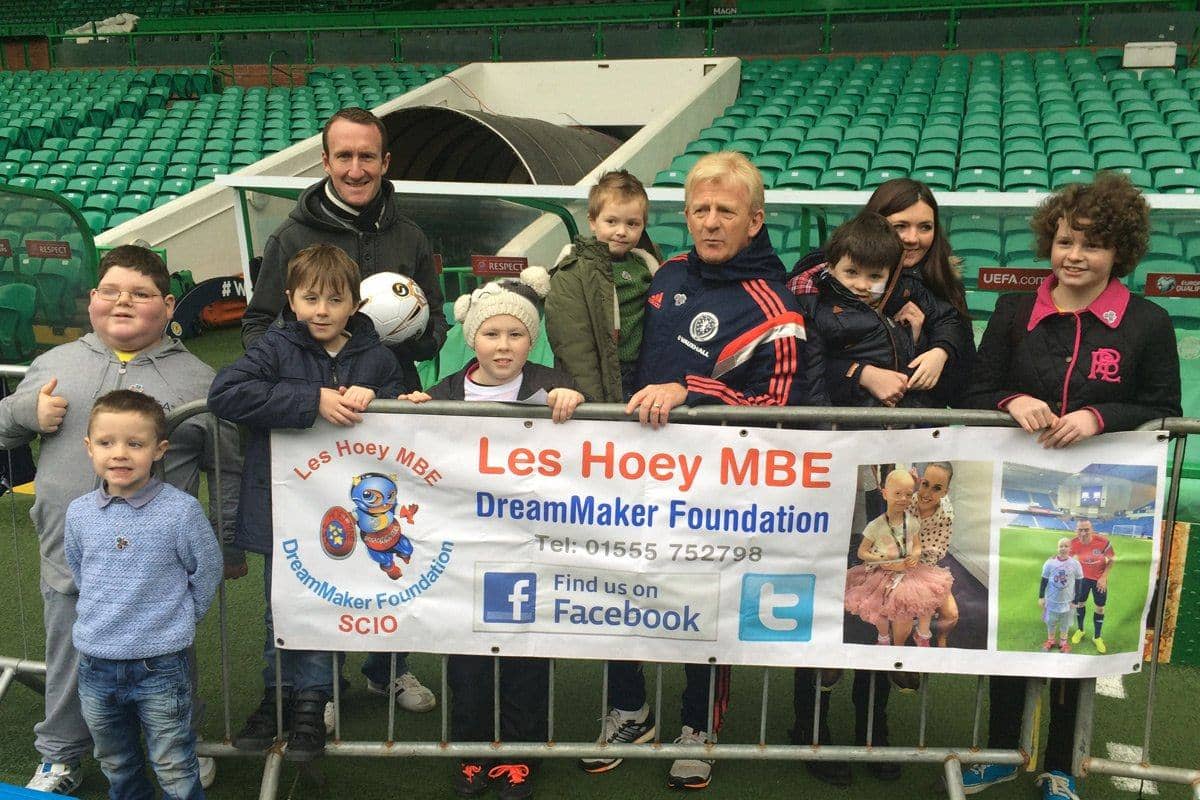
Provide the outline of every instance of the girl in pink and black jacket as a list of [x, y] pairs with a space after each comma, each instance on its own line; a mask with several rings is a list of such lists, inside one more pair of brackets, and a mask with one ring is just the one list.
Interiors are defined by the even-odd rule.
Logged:
[[[1149, 208], [1143, 197], [1124, 175], [1101, 173], [1091, 185], [1070, 185], [1040, 204], [1031, 221], [1039, 258], [1049, 257], [1053, 274], [1032, 294], [1000, 297], [981, 342], [968, 406], [1004, 410], [1046, 447], [1064, 447], [1101, 432], [1129, 430], [1153, 419], [1181, 415], [1181, 388], [1175, 334], [1168, 314], [1155, 304], [1131, 294], [1119, 279], [1131, 273], [1145, 252], [1149, 236]], [[1044, 800], [1079, 797], [1070, 769], [1080, 680], [1051, 680], [1050, 730], [1040, 779]], [[1024, 678], [991, 677], [989, 746], [1010, 749], [1017, 745]], [[1016, 776], [1016, 766], [976, 765], [963, 776], [969, 794]]]

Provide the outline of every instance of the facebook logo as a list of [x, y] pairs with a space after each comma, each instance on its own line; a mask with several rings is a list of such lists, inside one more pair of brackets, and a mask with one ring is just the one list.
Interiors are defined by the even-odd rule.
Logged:
[[537, 577], [535, 573], [521, 572], [485, 572], [483, 578], [483, 622], [488, 623], [530, 623], [534, 621], [535, 615]]
[[809, 641], [811, 637], [815, 576], [811, 574], [774, 574], [748, 573], [743, 576], [739, 620], [739, 639], [743, 641]]

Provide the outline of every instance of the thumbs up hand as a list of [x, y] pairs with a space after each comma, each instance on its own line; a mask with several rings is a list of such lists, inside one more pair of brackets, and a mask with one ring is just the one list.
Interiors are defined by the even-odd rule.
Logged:
[[43, 433], [53, 433], [57, 431], [64, 420], [68, 404], [65, 398], [54, 394], [57, 384], [57, 378], [52, 378], [40, 389], [37, 402], [37, 419], [39, 430]]

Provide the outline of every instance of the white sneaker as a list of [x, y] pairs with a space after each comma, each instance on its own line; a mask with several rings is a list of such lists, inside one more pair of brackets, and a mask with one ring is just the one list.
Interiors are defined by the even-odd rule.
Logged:
[[42, 762], [35, 772], [31, 780], [27, 783], [26, 788], [51, 794], [70, 795], [82, 784], [82, 770], [80, 766], [51, 762]]
[[[603, 732], [599, 743], [618, 744], [641, 744], [653, 739], [656, 730], [654, 716], [645, 703], [642, 708], [633, 712], [629, 712], [614, 708], [609, 711], [604, 720]], [[579, 765], [585, 772], [599, 773], [614, 769], [622, 763], [623, 758], [602, 758], [588, 757], [580, 760]]]
[[[422, 713], [433, 710], [436, 705], [436, 698], [432, 691], [423, 685], [411, 671], [406, 671], [396, 677], [394, 682], [396, 695], [396, 702], [399, 707], [409, 712]], [[377, 683], [368, 679], [367, 687], [370, 692], [386, 696], [390, 693], [388, 683]]]
[[[668, 787], [674, 789], [684, 789], [693, 790], [706, 788], [710, 783], [713, 759], [677, 759], [673, 763], [668, 776]], [[701, 746], [714, 742], [716, 738], [711, 738], [707, 732], [694, 730], [688, 726], [683, 726], [681, 734], [674, 742], [678, 744]]]
[[215, 758], [203, 756], [198, 756], [199, 772], [199, 777], [202, 788], [206, 790], [211, 788], [215, 782], [217, 771], [217, 767]]
[[323, 716], [323, 720], [327, 736], [332, 735], [335, 731], [336, 726], [335, 709], [333, 701], [329, 700], [324, 707]]

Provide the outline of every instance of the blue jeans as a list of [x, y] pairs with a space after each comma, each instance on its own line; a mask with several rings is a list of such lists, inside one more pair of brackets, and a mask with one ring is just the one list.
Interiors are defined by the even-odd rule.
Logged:
[[[332, 680], [333, 670], [330, 652], [280, 649], [280, 662], [282, 673], [277, 679], [281, 685], [298, 693], [310, 691], [323, 693], [327, 698], [332, 696]], [[273, 689], [277, 682], [275, 667], [275, 639], [271, 606], [272, 555], [267, 553], [264, 557], [264, 591], [266, 602], [264, 617], [266, 632], [263, 655], [264, 659], [263, 681], [267, 690]]]
[[110, 800], [154, 800], [154, 789], [145, 772], [145, 761], [139, 737], [144, 734], [151, 764], [162, 788], [165, 800], [204, 800], [195, 748], [195, 736], [190, 727], [192, 707], [188, 660], [185, 652], [181, 652], [139, 660], [109, 660], [80, 654], [79, 675], [79, 694], [84, 718], [92, 735], [96, 757], [110, 784]]

